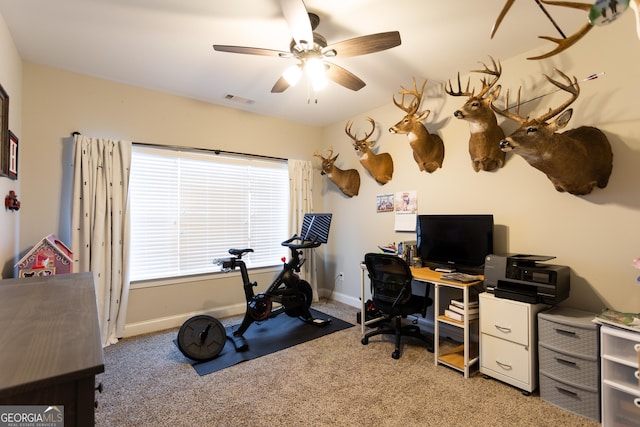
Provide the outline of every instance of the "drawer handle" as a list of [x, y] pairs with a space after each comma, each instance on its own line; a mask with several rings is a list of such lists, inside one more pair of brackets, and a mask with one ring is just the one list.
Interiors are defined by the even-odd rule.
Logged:
[[512, 370], [512, 365], [506, 364], [501, 362], [497, 360], [496, 359], [496, 364], [502, 368], [506, 370]]
[[555, 330], [559, 333], [565, 334], [568, 335], [574, 335], [575, 337], [576, 333], [575, 332], [562, 329], [555, 328]]
[[562, 363], [575, 366], [576, 364], [575, 362], [568, 360], [557, 357], [554, 358], [560, 363]]
[[635, 405], [636, 406], [639, 408], [640, 408], [640, 398], [635, 398], [633, 402]]
[[501, 332], [507, 333], [511, 332], [511, 328], [505, 327], [499, 326], [501, 325], [494, 324], [495, 328], [499, 330]]
[[575, 397], [578, 395], [577, 393], [570, 390], [565, 389], [561, 387], [556, 387], [557, 390], [562, 393], [570, 395]]
[[640, 343], [634, 345], [634, 349], [636, 352], [640, 352]]
[[636, 370], [634, 373], [635, 378], [640, 380], [640, 371]]

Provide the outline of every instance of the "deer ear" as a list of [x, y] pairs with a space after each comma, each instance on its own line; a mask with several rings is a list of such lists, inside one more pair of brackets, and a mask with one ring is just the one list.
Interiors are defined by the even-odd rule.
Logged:
[[335, 161], [339, 155], [339, 153], [335, 155], [332, 159], [332, 161]]
[[561, 129], [565, 127], [568, 123], [571, 117], [572, 117], [573, 109], [568, 109], [565, 111], [556, 118], [554, 122], [556, 129]]
[[426, 119], [429, 115], [431, 111], [429, 110], [425, 110], [417, 116], [417, 120], [420, 121], [422, 121]]

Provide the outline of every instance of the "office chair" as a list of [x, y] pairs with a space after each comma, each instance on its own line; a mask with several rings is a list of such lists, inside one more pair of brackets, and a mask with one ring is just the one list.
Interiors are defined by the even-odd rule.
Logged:
[[413, 295], [411, 291], [412, 274], [408, 264], [401, 258], [395, 255], [372, 253], [367, 253], [365, 257], [365, 263], [371, 283], [372, 291], [372, 298], [376, 308], [385, 315], [386, 319], [392, 321], [390, 326], [388, 322], [382, 321], [379, 328], [365, 334], [361, 341], [363, 345], [367, 345], [370, 337], [382, 334], [388, 334], [395, 335], [395, 349], [391, 356], [395, 359], [399, 359], [401, 336], [409, 336], [417, 338], [427, 343], [427, 350], [433, 353], [433, 337], [422, 333], [417, 325], [402, 325], [402, 319], [411, 314], [420, 313], [425, 317], [427, 307], [433, 304], [432, 299], [428, 297], [430, 287], [427, 283], [424, 297]]

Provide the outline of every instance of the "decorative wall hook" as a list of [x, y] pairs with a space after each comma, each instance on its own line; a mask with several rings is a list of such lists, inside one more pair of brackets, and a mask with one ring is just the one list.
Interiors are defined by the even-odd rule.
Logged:
[[17, 197], [16, 193], [12, 190], [10, 190], [8, 195], [5, 198], [5, 208], [9, 210], [16, 211], [20, 209], [20, 204], [21, 204]]

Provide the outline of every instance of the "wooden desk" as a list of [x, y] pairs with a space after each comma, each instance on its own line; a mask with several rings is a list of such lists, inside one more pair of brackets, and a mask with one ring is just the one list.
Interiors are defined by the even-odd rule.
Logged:
[[[436, 365], [442, 364], [463, 372], [464, 378], [468, 378], [471, 366], [478, 362], [479, 358], [478, 344], [472, 345], [470, 338], [470, 325], [479, 323], [477, 319], [470, 321], [468, 315], [469, 293], [470, 289], [475, 288], [479, 290], [483, 283], [484, 278], [480, 276], [482, 280], [466, 283], [444, 280], [441, 277], [443, 273], [433, 271], [429, 268], [417, 268], [411, 267], [413, 279], [433, 284], [434, 288], [434, 360]], [[465, 314], [462, 322], [451, 319], [441, 314], [440, 305], [440, 289], [442, 286], [461, 290]], [[440, 331], [439, 326], [441, 322], [455, 327], [462, 328], [463, 332], [463, 344], [444, 354], [440, 354], [439, 335]]]
[[0, 280], [0, 405], [64, 405], [65, 426], [94, 426], [95, 375], [104, 371], [104, 362], [100, 334], [93, 277], [92, 273], [77, 273], [54, 276]]

